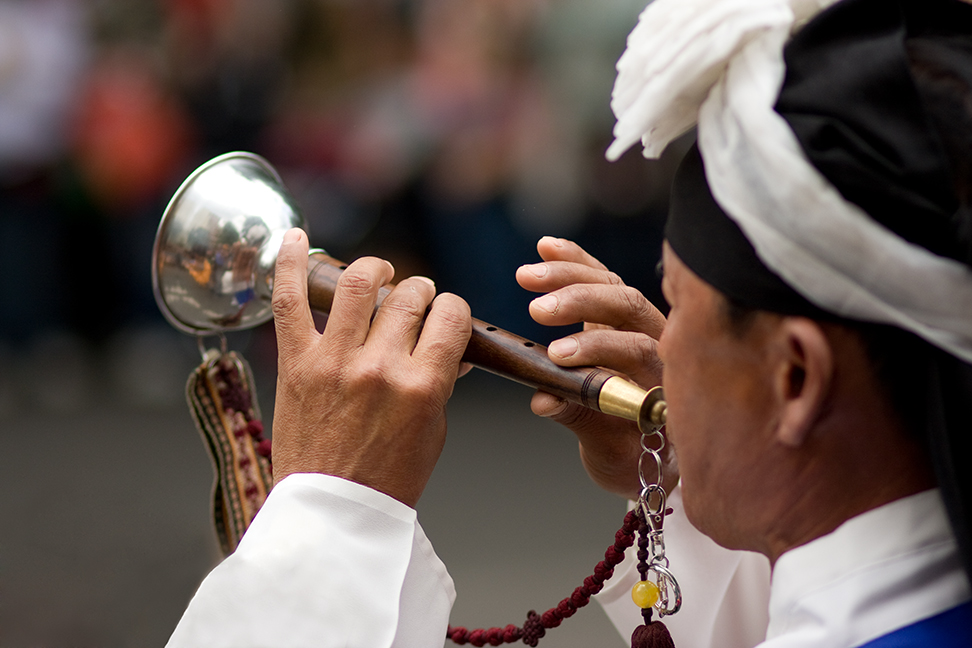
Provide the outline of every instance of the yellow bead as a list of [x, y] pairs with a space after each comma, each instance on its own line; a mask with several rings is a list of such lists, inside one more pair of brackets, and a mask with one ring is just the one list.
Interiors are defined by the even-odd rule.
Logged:
[[632, 598], [635, 604], [641, 608], [646, 609], [655, 605], [659, 598], [659, 588], [655, 583], [648, 581], [640, 581], [633, 586], [632, 593]]

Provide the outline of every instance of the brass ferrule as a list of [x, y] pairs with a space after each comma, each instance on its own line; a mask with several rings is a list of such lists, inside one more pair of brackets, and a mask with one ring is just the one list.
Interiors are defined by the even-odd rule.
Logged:
[[664, 400], [664, 392], [660, 386], [647, 391], [623, 378], [616, 376], [608, 379], [602, 386], [598, 398], [598, 407], [601, 412], [628, 420], [637, 422], [641, 430], [645, 432], [659, 427], [665, 424], [667, 416], [667, 406]]
[[636, 385], [618, 376], [610, 377], [602, 386], [598, 398], [598, 408], [605, 413], [632, 421], [639, 421], [643, 404], [648, 392]]

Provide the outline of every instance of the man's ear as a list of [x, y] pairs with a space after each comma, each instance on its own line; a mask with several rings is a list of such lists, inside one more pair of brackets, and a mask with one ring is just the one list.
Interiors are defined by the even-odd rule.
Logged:
[[784, 317], [778, 332], [781, 353], [775, 388], [782, 410], [776, 435], [778, 440], [785, 445], [795, 447], [803, 444], [820, 414], [830, 391], [834, 369], [833, 349], [825, 332], [817, 322], [803, 317]]

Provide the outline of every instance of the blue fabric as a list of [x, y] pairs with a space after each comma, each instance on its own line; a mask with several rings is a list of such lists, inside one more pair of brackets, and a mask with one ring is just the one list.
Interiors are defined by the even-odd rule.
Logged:
[[867, 648], [972, 648], [972, 601], [964, 604], [881, 637], [860, 647]]

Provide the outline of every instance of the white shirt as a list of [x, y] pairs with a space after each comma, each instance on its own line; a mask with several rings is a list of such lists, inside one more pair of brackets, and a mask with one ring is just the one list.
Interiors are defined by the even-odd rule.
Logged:
[[[752, 648], [764, 639], [768, 622], [770, 571], [768, 560], [760, 554], [724, 549], [696, 530], [689, 522], [683, 511], [680, 488], [676, 487], [666, 501], [674, 511], [664, 518], [666, 554], [670, 562], [670, 569], [678, 581], [684, 599], [680, 612], [661, 619], [671, 633], [676, 646], [691, 648]], [[596, 597], [615, 627], [626, 637], [643, 621], [640, 609], [635, 606], [631, 597], [631, 589], [640, 578], [637, 569], [637, 544], [626, 552], [625, 561], [618, 566], [614, 576]]]
[[[904, 498], [852, 518], [831, 533], [783, 554], [774, 567], [771, 586], [767, 560], [761, 556], [722, 549], [693, 529], [681, 511], [677, 488], [669, 500], [677, 512], [665, 518], [666, 546], [672, 572], [678, 577], [685, 600], [681, 612], [663, 619], [678, 646], [736, 648], [853, 648], [966, 602], [970, 597], [970, 588], [939, 491], [932, 490]], [[634, 561], [625, 567], [598, 597], [618, 629], [628, 633], [641, 623], [640, 612], [632, 607], [629, 591], [639, 578]]]
[[836, 648], [858, 646], [970, 600], [970, 588], [940, 494], [937, 488], [895, 501], [849, 520], [828, 535], [783, 554], [774, 568], [770, 601], [770, 620], [765, 648]]
[[[168, 643], [169, 648], [282, 647], [410, 648], [444, 646], [449, 615], [455, 596], [453, 583], [419, 525], [414, 510], [389, 497], [358, 484], [323, 475], [292, 475], [276, 486], [237, 549], [204, 580]], [[963, 603], [970, 599], [970, 590], [938, 491], [928, 491], [884, 506], [847, 521], [834, 532], [784, 554], [777, 562], [770, 589], [767, 561], [759, 555], [723, 550], [695, 530], [678, 512], [666, 518], [666, 543], [671, 569], [680, 582], [685, 600], [681, 612], [664, 620], [679, 648], [850, 648]], [[621, 633], [627, 637], [642, 620], [628, 593], [638, 573], [630, 555], [598, 598]], [[668, 501], [679, 511], [678, 489]]]
[[453, 582], [418, 523], [414, 510], [386, 495], [347, 480], [324, 475], [300, 474], [289, 476], [276, 485], [235, 551], [213, 570], [202, 583], [168, 643], [168, 648], [285, 648], [411, 648], [443, 645], [455, 593]]

